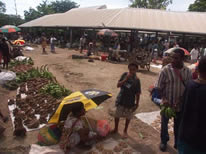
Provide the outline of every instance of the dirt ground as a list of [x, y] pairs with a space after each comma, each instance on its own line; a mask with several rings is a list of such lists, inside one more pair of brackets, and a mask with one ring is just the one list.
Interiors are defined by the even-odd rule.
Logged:
[[[39, 67], [46, 64], [49, 66], [49, 70], [55, 75], [59, 83], [63, 84], [67, 88], [73, 91], [76, 91], [93, 88], [104, 90], [112, 93], [113, 97], [105, 102], [101, 105], [103, 108], [99, 110], [92, 110], [87, 113], [88, 117], [95, 119], [108, 119], [111, 123], [111, 127], [113, 127], [113, 118], [107, 113], [114, 108], [115, 100], [119, 90], [116, 86], [117, 82], [120, 78], [121, 74], [127, 71], [127, 65], [123, 64], [114, 64], [107, 62], [100, 61], [96, 60], [92, 63], [85, 59], [79, 60], [73, 60], [71, 56], [73, 54], [79, 54], [79, 52], [74, 50], [62, 49], [56, 48], [57, 54], [53, 54], [48, 51], [48, 55], [41, 55], [41, 48], [36, 47], [34, 51], [24, 51], [24, 55], [30, 57], [34, 60], [35, 66]], [[156, 130], [137, 119], [133, 119], [131, 123], [129, 130], [129, 137], [126, 141], [135, 149], [143, 154], [161, 154], [159, 149], [160, 135]], [[36, 142], [36, 136], [39, 131], [28, 132], [26, 138], [17, 138], [13, 137], [12, 131], [12, 125], [10, 121], [4, 125], [7, 129], [4, 136], [0, 137], [0, 153], [12, 152], [16, 153], [17, 152], [22, 153], [25, 151], [29, 151], [26, 148], [31, 144]], [[153, 104], [149, 96], [148, 87], [156, 81], [159, 71], [160, 70], [152, 67], [150, 73], [142, 68], [137, 74], [141, 81], [142, 91], [139, 109], [138, 107], [137, 113], [142, 112], [146, 112], [155, 111], [159, 108]], [[4, 114], [8, 115], [8, 111], [7, 102], [8, 98], [15, 97], [15, 91], [10, 92], [0, 87], [0, 104]], [[116, 139], [120, 139], [124, 127], [124, 123], [123, 119], [120, 123], [120, 127], [119, 134], [110, 136]], [[177, 152], [172, 148], [173, 146], [172, 139], [169, 144], [168, 150], [164, 154], [174, 154]], [[138, 134], [142, 133], [143, 138]], [[49, 51], [49, 47], [47, 50]]]

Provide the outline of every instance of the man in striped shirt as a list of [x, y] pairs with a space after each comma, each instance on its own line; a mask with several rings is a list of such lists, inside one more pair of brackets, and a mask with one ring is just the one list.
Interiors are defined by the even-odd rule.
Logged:
[[[174, 131], [175, 141], [174, 148], [178, 148], [177, 147], [178, 129], [180, 121], [179, 113], [180, 111], [180, 107], [179, 107], [181, 100], [181, 96], [182, 98], [185, 89], [185, 85], [186, 85], [188, 81], [192, 79], [192, 74], [190, 70], [185, 66], [183, 61], [184, 57], [184, 51], [178, 48], [176, 50], [175, 48], [171, 56], [172, 60], [171, 64], [169, 64], [163, 68], [161, 72], [160, 73], [156, 86], [161, 94], [163, 102], [163, 103], [167, 103], [169, 104], [176, 109], [176, 116], [174, 119]], [[160, 149], [161, 151], [165, 151], [167, 147], [167, 143], [169, 140], [168, 127], [168, 123], [169, 119], [163, 115], [161, 117], [161, 140]]]

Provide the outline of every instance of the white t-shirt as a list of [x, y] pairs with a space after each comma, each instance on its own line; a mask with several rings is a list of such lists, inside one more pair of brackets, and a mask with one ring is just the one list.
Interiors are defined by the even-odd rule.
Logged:
[[204, 56], [206, 56], [206, 47], [204, 50]]
[[51, 37], [50, 42], [51, 44], [55, 42], [53, 41], [56, 41], [56, 38], [55, 37]]
[[196, 60], [198, 58], [199, 52], [197, 49], [193, 48], [190, 54], [191, 54], [191, 60]]

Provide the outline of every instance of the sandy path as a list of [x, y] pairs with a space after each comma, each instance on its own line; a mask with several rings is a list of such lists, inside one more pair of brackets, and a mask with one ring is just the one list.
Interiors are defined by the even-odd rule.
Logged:
[[[26, 51], [23, 53], [27, 56], [30, 56], [34, 60], [35, 66], [39, 67], [46, 64], [49, 66], [49, 70], [55, 75], [59, 83], [63, 84], [66, 87], [73, 91], [82, 90], [91, 88], [95, 88], [107, 91], [112, 93], [113, 97], [102, 104], [103, 109], [99, 110], [95, 110], [89, 111], [88, 116], [97, 119], [107, 119], [111, 122], [113, 127], [113, 120], [108, 114], [108, 110], [113, 108], [115, 100], [119, 90], [116, 86], [117, 82], [120, 78], [121, 74], [127, 71], [127, 65], [123, 64], [114, 64], [106, 62], [98, 61], [93, 62], [95, 63], [90, 63], [86, 60], [75, 60], [71, 59], [71, 54], [78, 54], [78, 51], [71, 50], [65, 49], [57, 49], [57, 54], [48, 53], [48, 55], [42, 55], [39, 47], [34, 49], [36, 50], [31, 52]], [[143, 154], [150, 154], [161, 153], [158, 148], [159, 144], [159, 134], [152, 128], [143, 123], [139, 120], [133, 120], [130, 126], [129, 132], [130, 138], [126, 141], [136, 149]], [[141, 99], [140, 102], [140, 106], [137, 112], [148, 112], [158, 110], [158, 109], [151, 101], [149, 96], [148, 87], [155, 82], [159, 71], [160, 70], [151, 68], [151, 72], [141, 69], [137, 74], [141, 81], [142, 89]], [[14, 147], [20, 145], [28, 145], [36, 142], [36, 131], [28, 133], [26, 139], [19, 139], [13, 138], [11, 125], [12, 124], [8, 123], [8, 129], [5, 134], [4, 138], [0, 140], [0, 147], [4, 147], [7, 145]], [[169, 152], [165, 152], [170, 154], [174, 154], [176, 152], [171, 148], [169, 148]], [[120, 134], [122, 133], [124, 121], [121, 121], [120, 130]], [[144, 138], [143, 140], [139, 135], [140, 131], [143, 134]], [[113, 138], [122, 138], [118, 135]]]

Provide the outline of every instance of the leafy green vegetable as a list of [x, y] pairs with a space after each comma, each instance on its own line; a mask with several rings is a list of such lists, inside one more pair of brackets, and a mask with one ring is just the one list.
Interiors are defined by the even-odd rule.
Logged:
[[14, 60], [9, 62], [9, 66], [10, 68], [14, 67], [18, 65], [24, 64], [25, 65], [34, 65], [34, 63], [32, 59], [30, 57], [29, 59], [25, 59], [22, 61]]
[[67, 96], [72, 93], [71, 92], [71, 91], [67, 89], [63, 86], [62, 86], [57, 83], [52, 82], [48, 84], [43, 87], [42, 87], [41, 91], [42, 93], [46, 93], [51, 95], [56, 98], [62, 98], [63, 96]]
[[21, 83], [33, 78], [38, 78], [38, 77], [42, 78], [46, 78], [54, 82], [57, 82], [52, 73], [48, 71], [47, 65], [43, 65], [39, 70], [38, 66], [37, 68], [33, 68], [30, 70], [26, 72], [18, 73], [17, 74], [16, 81], [17, 83]]

